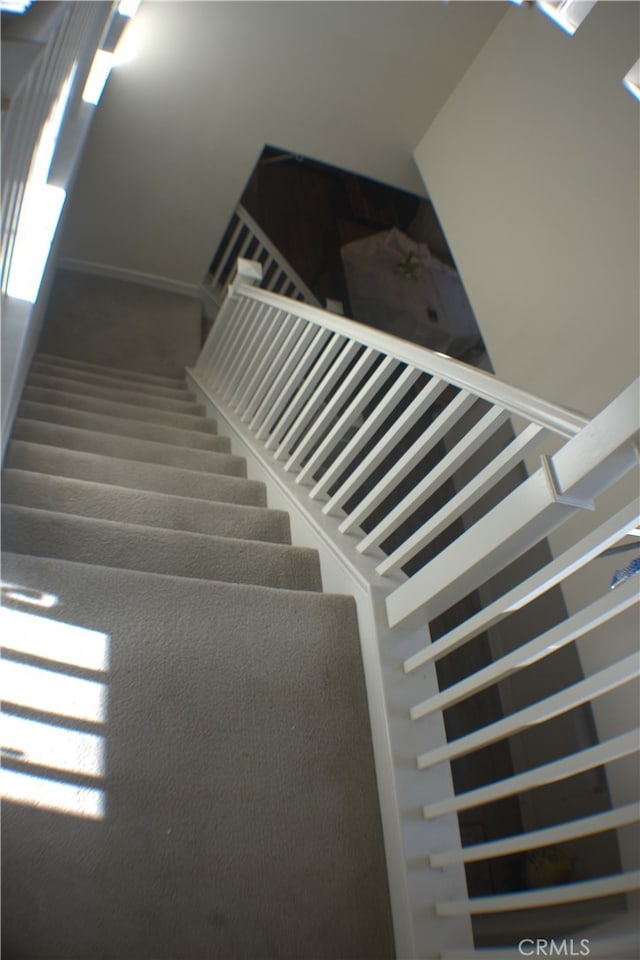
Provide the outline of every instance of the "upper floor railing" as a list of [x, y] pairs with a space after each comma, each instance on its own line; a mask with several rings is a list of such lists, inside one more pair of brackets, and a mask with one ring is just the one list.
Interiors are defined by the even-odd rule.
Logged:
[[[417, 947], [419, 957], [497, 956], [498, 944], [515, 943], [495, 930], [530, 931], [584, 930], [622, 909], [624, 897], [640, 885], [637, 859], [625, 837], [639, 815], [636, 757], [640, 744], [634, 689], [640, 671], [637, 652], [637, 581], [623, 576], [615, 591], [608, 588], [613, 561], [607, 557], [640, 523], [637, 495], [623, 496], [624, 477], [637, 469], [640, 402], [637, 380], [593, 421], [501, 382], [493, 376], [403, 340], [260, 288], [261, 265], [242, 262], [191, 376], [236, 433], [299, 497], [324, 533], [365, 570], [386, 611], [386, 637], [421, 615], [426, 628], [420, 643], [413, 640], [386, 676], [395, 693], [406, 682], [406, 708], [419, 749], [396, 743], [394, 762], [399, 783], [406, 775], [407, 751], [426, 778], [421, 812], [426, 824], [456, 815], [466, 842], [425, 841], [423, 855], [431, 870], [442, 873], [441, 893], [423, 907], [435, 917], [473, 918], [477, 950]], [[469, 877], [480, 863], [489, 878], [461, 899], [447, 894], [447, 869], [464, 866]], [[635, 950], [630, 932], [607, 938], [588, 930], [592, 949]], [[434, 721], [448, 728], [446, 742], [433, 741]], [[441, 765], [449, 765], [455, 789], [447, 792]], [[572, 913], [564, 928], [556, 917], [559, 903]], [[563, 528], [553, 556], [545, 540]], [[516, 860], [520, 880], [504, 880]], [[557, 864], [544, 870], [545, 856]]]
[[224, 294], [224, 288], [233, 275], [238, 258], [246, 258], [262, 264], [262, 275], [260, 279], [260, 287], [317, 306], [319, 301], [265, 233], [242, 205], [237, 204], [228, 227], [216, 253], [209, 272], [204, 282], [205, 287], [215, 299], [221, 300]]

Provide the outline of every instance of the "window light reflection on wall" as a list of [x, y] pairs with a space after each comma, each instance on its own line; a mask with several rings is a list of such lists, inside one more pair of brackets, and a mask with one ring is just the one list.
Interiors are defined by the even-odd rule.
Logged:
[[17, 14], [23, 14], [31, 4], [33, 0], [1, 0], [0, 5], [0, 11]]
[[114, 53], [103, 50], [97, 50], [85, 85], [82, 97], [83, 101], [94, 106], [98, 104], [114, 63], [115, 57]]
[[6, 291], [9, 296], [35, 303], [53, 239], [66, 197], [65, 191], [59, 187], [49, 185], [47, 181], [56, 144], [77, 69], [77, 62], [69, 73], [42, 129], [38, 143], [33, 155], [24, 191]]
[[623, 84], [625, 87], [636, 99], [640, 101], [640, 58], [628, 72], [623, 79]]
[[595, 5], [596, 0], [538, 0], [537, 6], [569, 35], [573, 35]]
[[46, 184], [32, 183], [26, 189], [21, 209], [20, 220], [12, 255], [11, 268], [7, 289], [8, 296], [34, 303], [37, 299], [44, 269], [48, 259], [51, 246], [66, 197], [64, 189]]
[[114, 49], [97, 49], [82, 95], [83, 102], [96, 106], [99, 102], [110, 74], [113, 67], [131, 59], [137, 51], [139, 35], [132, 23], [123, 27], [124, 20], [132, 20], [136, 13], [140, 4], [140, 0], [121, 0], [116, 14], [120, 19], [120, 25], [116, 24], [115, 32], [117, 41]]

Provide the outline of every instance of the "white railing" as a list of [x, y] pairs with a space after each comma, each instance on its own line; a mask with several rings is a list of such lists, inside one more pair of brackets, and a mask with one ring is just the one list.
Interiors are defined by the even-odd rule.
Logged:
[[59, 234], [58, 223], [65, 195], [71, 186], [94, 114], [94, 106], [83, 101], [82, 96], [97, 48], [106, 39], [117, 12], [117, 1], [98, 3], [52, 1], [31, 4], [22, 15], [3, 13], [2, 56], [2, 202], [0, 255], [0, 285], [3, 325], [1, 395], [3, 456], [40, 331], [54, 275], [56, 250]]
[[102, 32], [115, 7], [115, 3], [89, 4], [81, 2], [49, 2], [36, 4], [20, 17], [16, 16], [3, 32], [3, 90], [2, 211], [0, 265], [1, 290], [5, 295], [27, 180], [37, 146], [47, 119], [64, 83], [75, 66], [79, 80], [83, 83]]
[[[497, 956], [517, 953], [517, 940], [583, 932], [597, 956], [611, 943], [628, 944], [629, 934], [599, 936], [590, 925], [624, 914], [625, 897], [639, 886], [638, 864], [626, 833], [638, 819], [637, 751], [640, 745], [634, 684], [639, 674], [637, 647], [637, 577], [608, 590], [613, 560], [601, 557], [638, 526], [637, 480], [624, 497], [624, 477], [638, 468], [639, 384], [635, 382], [593, 420], [534, 397], [483, 372], [375, 330], [258, 288], [261, 266], [243, 261], [190, 378], [201, 396], [211, 404], [236, 443], [326, 547], [328, 580], [353, 590], [358, 603], [399, 957]], [[500, 885], [465, 893], [463, 871], [480, 864], [493, 879], [509, 857], [528, 867], [532, 853], [561, 845], [579, 858], [577, 867], [567, 856], [564, 875]], [[473, 763], [500, 746], [509, 764], [472, 780]], [[552, 557], [545, 540], [562, 526], [563, 543]], [[478, 707], [489, 694], [500, 707], [493, 717]], [[510, 935], [496, 935], [505, 916], [515, 916]], [[528, 472], [533, 451], [544, 443], [538, 466]], [[546, 604], [561, 604], [549, 623]], [[569, 913], [559, 922], [556, 912], [563, 903]], [[455, 818], [468, 835], [462, 846]], [[488, 835], [468, 830], [481, 821]], [[557, 587], [567, 587], [567, 609]]]
[[318, 300], [289, 263], [243, 206], [239, 203], [234, 211], [228, 228], [215, 256], [212, 267], [203, 284], [206, 289], [218, 303], [223, 297], [226, 284], [232, 278], [238, 258], [248, 258], [262, 265], [262, 275], [259, 283], [265, 289], [314, 305], [320, 305]]

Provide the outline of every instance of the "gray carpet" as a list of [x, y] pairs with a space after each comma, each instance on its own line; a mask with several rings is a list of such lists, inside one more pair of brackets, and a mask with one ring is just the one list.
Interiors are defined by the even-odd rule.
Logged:
[[[266, 508], [264, 486], [247, 479], [245, 463], [223, 450], [201, 449], [202, 440], [220, 442], [213, 425], [195, 429], [193, 412], [166, 408], [167, 392], [183, 395], [183, 385], [115, 371], [83, 366], [76, 353], [72, 363], [48, 355], [37, 361], [66, 386], [42, 385], [43, 373], [32, 374], [3, 470], [3, 580], [15, 585], [3, 598], [8, 684], [3, 755], [13, 799], [5, 802], [3, 821], [3, 957], [12, 960], [377, 960], [394, 956], [383, 848], [354, 602], [349, 598], [322, 594], [316, 553], [291, 546], [287, 514]], [[152, 417], [136, 415], [136, 395]], [[189, 418], [163, 425], [163, 413]], [[108, 648], [104, 663], [96, 659], [101, 642]]]
[[210, 432], [193, 430], [189, 428], [158, 424], [149, 421], [72, 409], [49, 403], [39, 403], [23, 400], [18, 411], [18, 418], [42, 421], [118, 435], [134, 437], [193, 448], [229, 452], [229, 443], [227, 438], [218, 436]]
[[209, 473], [156, 463], [148, 463], [43, 444], [25, 442], [14, 439], [9, 442], [5, 465], [35, 472], [123, 486], [128, 488], [180, 495], [193, 498], [262, 506], [266, 505], [266, 492], [263, 484], [238, 476]]
[[[131, 404], [136, 404], [188, 414], [203, 414], [203, 408], [194, 403], [189, 394], [167, 391], [161, 394], [155, 392], [151, 393], [133, 388], [130, 380], [118, 382], [111, 380], [107, 383], [91, 384], [91, 397]], [[58, 368], [56, 372], [40, 373], [33, 371], [29, 380], [29, 386], [62, 391], [85, 397], [87, 393], [87, 383], [76, 379], [71, 372], [64, 376]]]
[[171, 378], [182, 378], [185, 366], [193, 365], [200, 349], [201, 323], [201, 306], [198, 300], [125, 281], [62, 270], [57, 270], [39, 348], [43, 353], [56, 355], [78, 361]]
[[15, 439], [108, 455], [151, 463], [158, 462], [176, 466], [242, 476], [245, 469], [240, 458], [227, 455], [223, 448], [229, 449], [228, 438], [216, 438], [224, 451], [219, 453], [198, 449], [181, 447], [172, 443], [142, 438], [135, 438], [84, 428], [71, 427], [34, 419], [18, 417], [14, 423], [12, 435]]
[[6, 468], [3, 475], [2, 493], [4, 503], [50, 510], [87, 517], [140, 524], [170, 530], [179, 530], [242, 539], [286, 543], [290, 543], [290, 527], [288, 513], [253, 505], [228, 503], [150, 491], [48, 474]]
[[40, 376], [61, 378], [81, 384], [93, 385], [99, 388], [123, 389], [138, 393], [144, 393], [154, 396], [185, 400], [192, 399], [184, 382], [165, 379], [147, 378], [143, 380], [133, 376], [100, 372], [96, 364], [84, 369], [77, 363], [72, 367], [66, 367], [59, 363], [55, 364], [37, 358], [32, 365], [32, 372]]
[[22, 401], [30, 401], [42, 404], [50, 404], [78, 411], [85, 411], [114, 416], [119, 418], [128, 417], [137, 420], [144, 420], [187, 429], [206, 432], [216, 432], [216, 426], [214, 422], [204, 418], [199, 414], [182, 413], [129, 403], [125, 403], [61, 391], [35, 387], [27, 387], [23, 394]]
[[[40, 350], [33, 363], [33, 368], [45, 366], [52, 368], [60, 368], [68, 373], [76, 370], [81, 373], [93, 373], [102, 377], [106, 377], [120, 381], [125, 380], [130, 380], [138, 384], [143, 383], [150, 385], [163, 386], [186, 391], [187, 387], [186, 382], [180, 379], [143, 373], [136, 369], [141, 365], [139, 356], [135, 358], [137, 367], [133, 370], [126, 370], [113, 365], [95, 364], [84, 361], [76, 361], [66, 356], [62, 357], [52, 354], [48, 354]], [[50, 334], [51, 328], [51, 304], [47, 326], [47, 333]], [[86, 343], [82, 342], [82, 352], [86, 352]], [[88, 329], [85, 321], [85, 331]]]

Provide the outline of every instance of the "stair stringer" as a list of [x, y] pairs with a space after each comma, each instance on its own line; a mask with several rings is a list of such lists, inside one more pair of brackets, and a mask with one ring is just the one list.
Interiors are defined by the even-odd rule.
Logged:
[[463, 865], [431, 869], [429, 855], [461, 844], [457, 817], [453, 813], [429, 822], [422, 817], [424, 803], [452, 797], [454, 792], [449, 764], [440, 764], [426, 772], [418, 769], [414, 758], [421, 752], [447, 743], [442, 715], [437, 713], [416, 724], [408, 713], [413, 704], [439, 692], [434, 663], [407, 676], [403, 670], [403, 661], [423, 647], [430, 628], [418, 612], [393, 629], [388, 627], [384, 601], [393, 580], [376, 575], [374, 560], [355, 551], [355, 540], [338, 533], [339, 519], [328, 517], [307, 498], [303, 489], [271, 459], [271, 452], [257, 445], [242, 420], [217, 402], [192, 369], [187, 369], [187, 381], [199, 401], [229, 439], [232, 453], [246, 459], [248, 478], [266, 484], [269, 507], [289, 512], [292, 544], [318, 550], [324, 591], [355, 597], [374, 755], [397, 957], [402, 960], [437, 960], [445, 950], [474, 946], [470, 918], [438, 916], [435, 905], [441, 901], [468, 897]]

